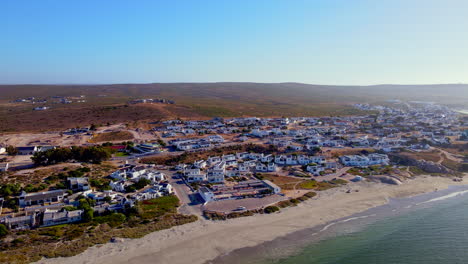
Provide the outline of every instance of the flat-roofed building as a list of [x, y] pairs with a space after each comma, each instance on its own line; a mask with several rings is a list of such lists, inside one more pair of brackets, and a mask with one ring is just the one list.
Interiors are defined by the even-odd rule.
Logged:
[[42, 226], [49, 226], [78, 222], [82, 220], [82, 218], [83, 210], [65, 211], [50, 210], [46, 210], [44, 213], [43, 218], [43, 222]]
[[29, 194], [23, 191], [19, 197], [19, 204], [22, 208], [23, 207], [38, 205], [43, 205], [47, 204], [60, 202], [63, 201], [65, 195], [65, 191], [63, 190], [55, 190], [51, 191], [33, 193], [29, 193]]

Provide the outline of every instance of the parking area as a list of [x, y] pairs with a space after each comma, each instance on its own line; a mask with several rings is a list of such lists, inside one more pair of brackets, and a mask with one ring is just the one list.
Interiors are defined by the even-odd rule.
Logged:
[[250, 210], [262, 208], [286, 199], [287, 197], [279, 195], [273, 195], [260, 198], [250, 198], [234, 200], [215, 201], [207, 203], [207, 204], [202, 206], [201, 210], [207, 210], [212, 211], [223, 212], [228, 213], [234, 211], [240, 207], [245, 207], [245, 210]]

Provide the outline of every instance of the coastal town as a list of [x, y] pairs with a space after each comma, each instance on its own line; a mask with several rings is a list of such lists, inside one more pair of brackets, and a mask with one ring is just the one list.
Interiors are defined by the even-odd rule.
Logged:
[[156, 203], [162, 199], [174, 199], [174, 212], [210, 221], [274, 212], [320, 195], [321, 191], [342, 186], [351, 194], [354, 185], [363, 182], [398, 185], [418, 175], [445, 175], [457, 182], [468, 169], [466, 151], [468, 136], [468, 118], [443, 106], [431, 103], [390, 101], [385, 105], [358, 104], [353, 106], [369, 113], [361, 116], [259, 118], [255, 117], [215, 118], [207, 120], [168, 120], [150, 123], [148, 128], [129, 129], [123, 124], [94, 125], [63, 131], [25, 134], [21, 136], [5, 134], [1, 138], [3, 144], [0, 148], [0, 165], [2, 184], [0, 188], [0, 223], [11, 233], [57, 226], [107, 221], [123, 223], [138, 211], [138, 217], [145, 215], [145, 205]]
[[[42, 181], [39, 187], [24, 188], [18, 175], [24, 170], [44, 169], [26, 161], [39, 154], [76, 146], [52, 145], [42, 139], [15, 146], [1, 146], [3, 181], [15, 185], [15, 191], [2, 186], [1, 209], [0, 222], [10, 229], [23, 229], [83, 221], [85, 210], [79, 209], [82, 198], [93, 200], [92, 214], [123, 212], [138, 202], [176, 194], [183, 203], [181, 209], [202, 216], [205, 211], [215, 211], [225, 214], [232, 212], [262, 209], [284, 200], [298, 197], [307, 192], [301, 186], [325, 183], [333, 185], [369, 180], [400, 184], [410, 175], [395, 159], [394, 153], [433, 153], [438, 147], [443, 148], [455, 141], [463, 142], [467, 137], [467, 119], [443, 106], [427, 103], [408, 103], [392, 102], [398, 107], [364, 105], [360, 104], [354, 106], [373, 113], [365, 116], [333, 117], [233, 118], [229, 119], [217, 118], [209, 120], [169, 120], [158, 123], [148, 130], [136, 129], [139, 139], [123, 143], [107, 142], [101, 145], [113, 151], [108, 161], [117, 169], [104, 177], [107, 186], [98, 186], [83, 175], [90, 174], [86, 163], [81, 163], [79, 177], [64, 177], [58, 186], [49, 186]], [[97, 134], [96, 128], [80, 128], [60, 132], [61, 136], [77, 138], [88, 147], [92, 145], [92, 137]], [[419, 166], [428, 173], [451, 173], [457, 176], [457, 171], [434, 161], [415, 160], [413, 167]], [[188, 162], [158, 164], [156, 158], [181, 155], [197, 157], [211, 151], [217, 149], [221, 155], [211, 155]], [[463, 163], [463, 157], [440, 150], [443, 157]], [[100, 133], [115, 133], [111, 128], [103, 127]], [[288, 182], [300, 182], [293, 189]], [[14, 178], [16, 182], [9, 182], [9, 178]]]

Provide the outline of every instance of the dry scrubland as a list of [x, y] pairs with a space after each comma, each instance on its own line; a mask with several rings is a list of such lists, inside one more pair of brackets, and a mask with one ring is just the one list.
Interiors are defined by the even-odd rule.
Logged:
[[135, 126], [138, 121], [154, 121], [164, 119], [181, 117], [194, 118], [202, 118], [202, 116], [196, 114], [186, 107], [173, 105], [149, 105], [145, 104], [137, 105], [131, 105], [121, 104], [104, 106], [98, 105], [59, 105], [55, 108], [43, 111], [33, 111], [31, 106], [16, 106], [10, 107], [3, 104], [0, 108], [0, 132], [42, 131], [59, 130], [70, 128], [88, 126], [91, 124], [109, 124], [124, 123]]
[[[241, 116], [310, 116], [358, 114], [362, 112], [352, 108], [351, 103], [372, 102], [405, 97], [409, 99], [426, 100], [462, 105], [468, 101], [468, 87], [464, 85], [393, 86], [389, 85], [375, 86], [331, 86], [294, 83], [265, 84], [259, 83], [171, 83], [169, 84], [130, 84], [108, 85], [0, 85], [0, 132], [32, 131], [70, 128], [78, 126], [84, 126], [92, 124], [123, 123], [135, 124], [138, 120], [145, 121], [153, 121], [172, 118], [186, 118], [201, 119], [216, 116], [228, 117]], [[85, 95], [87, 103], [57, 104], [50, 104], [51, 109], [43, 111], [33, 111], [32, 108], [39, 105], [9, 102], [18, 98], [53, 96], [78, 96]], [[176, 105], [156, 104], [126, 105], [128, 101], [138, 98], [163, 98], [176, 101]]]
[[134, 139], [134, 138], [133, 134], [127, 131], [116, 131], [114, 132], [108, 132], [96, 134], [92, 135], [94, 136], [89, 141], [93, 143], [102, 142], [121, 141], [125, 141]]

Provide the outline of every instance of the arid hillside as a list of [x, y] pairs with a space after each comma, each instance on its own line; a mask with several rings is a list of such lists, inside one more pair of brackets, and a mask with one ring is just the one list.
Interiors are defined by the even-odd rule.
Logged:
[[[142, 122], [173, 118], [210, 118], [216, 116], [228, 117], [239, 116], [307, 116], [356, 114], [360, 112], [352, 107], [352, 103], [381, 102], [390, 99], [423, 100], [461, 106], [468, 102], [468, 85], [389, 85], [367, 86], [333, 86], [292, 83], [280, 83], [274, 84], [256, 83], [155, 83], [151, 84], [80, 85], [0, 85], [0, 132], [27, 131], [61, 129], [93, 124]], [[44, 103], [34, 104], [14, 101], [18, 99], [31, 97], [47, 99], [54, 97], [81, 97], [85, 98], [86, 102], [66, 104], [52, 103], [51, 99]], [[132, 100], [142, 98], [161, 98], [175, 101], [175, 104], [127, 104]], [[46, 106], [51, 108], [43, 111], [34, 111], [33, 107]]]

